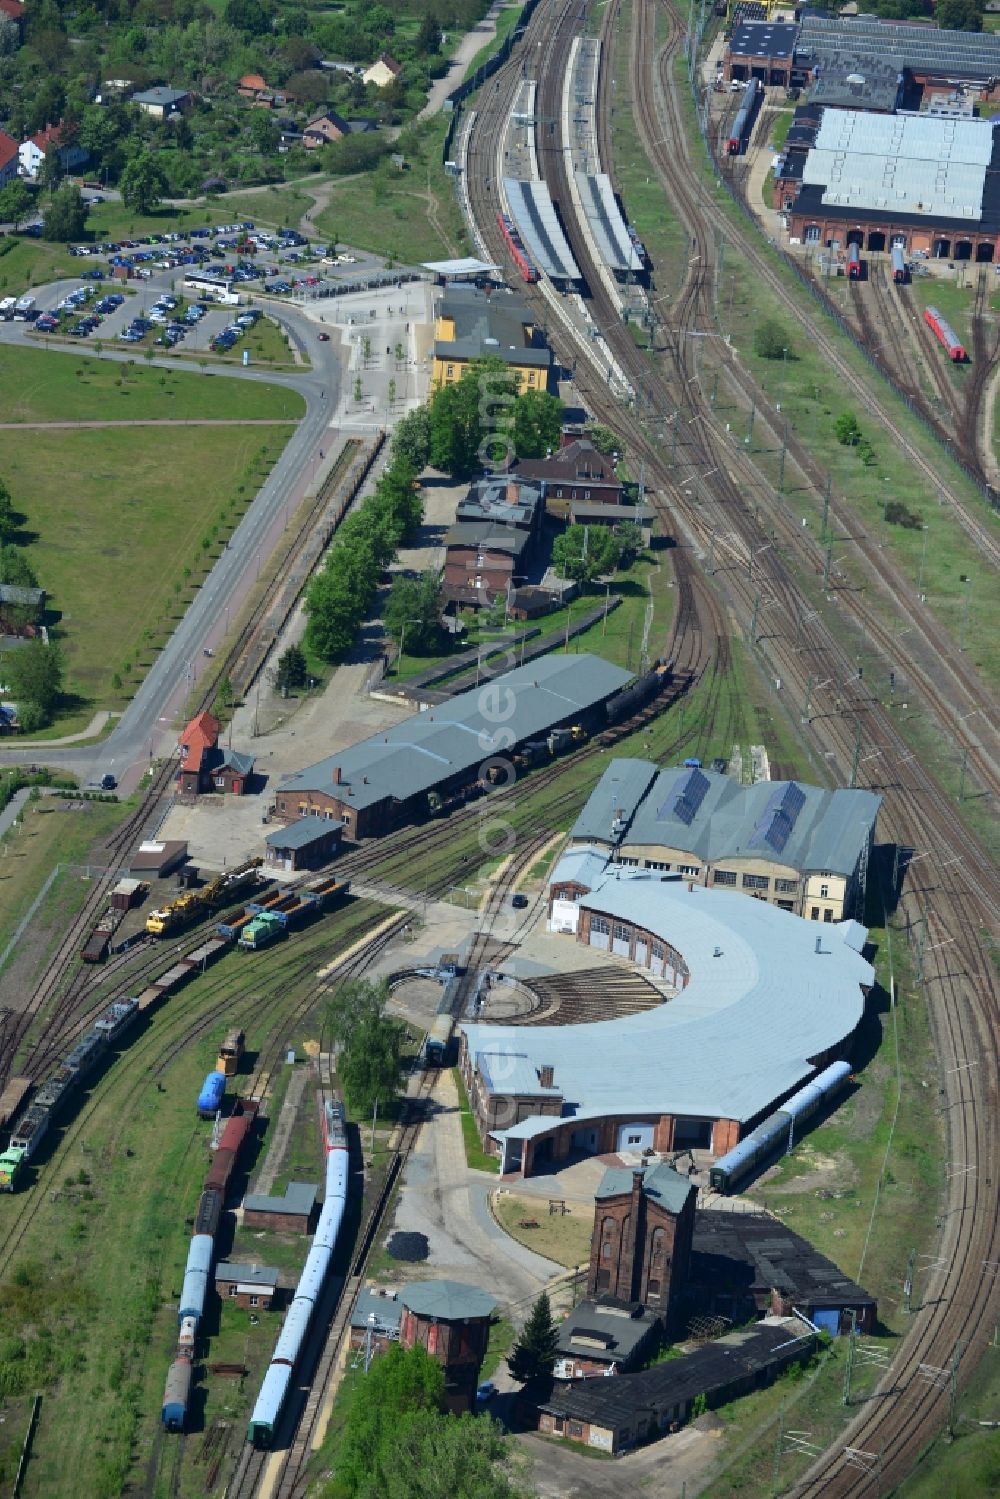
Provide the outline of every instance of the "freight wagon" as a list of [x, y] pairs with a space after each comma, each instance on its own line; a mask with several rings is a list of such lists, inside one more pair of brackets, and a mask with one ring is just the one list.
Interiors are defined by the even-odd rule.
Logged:
[[425, 1064], [429, 1067], [438, 1067], [446, 1065], [449, 1052], [451, 1048], [454, 1019], [450, 1014], [439, 1013], [433, 1021], [427, 1036], [424, 1049]]
[[747, 83], [739, 108], [733, 121], [727, 143], [727, 154], [732, 155], [740, 154], [744, 148], [762, 87], [758, 80], [754, 79]]
[[220, 1047], [215, 1069], [228, 1078], [237, 1074], [245, 1043], [245, 1032], [241, 1029], [232, 1029], [225, 1037]]
[[32, 1086], [32, 1081], [30, 1077], [23, 1075], [17, 1075], [10, 1079], [0, 1096], [0, 1130], [4, 1130], [14, 1118], [19, 1110]]
[[162, 1423], [168, 1431], [179, 1432], [183, 1430], [190, 1394], [192, 1375], [192, 1358], [189, 1352], [179, 1352], [170, 1366], [165, 1391], [161, 1414]]
[[926, 321], [946, 350], [950, 359], [956, 363], [963, 363], [967, 361], [968, 357], [966, 350], [957, 337], [950, 325], [938, 310], [932, 306], [928, 306], [924, 315]]

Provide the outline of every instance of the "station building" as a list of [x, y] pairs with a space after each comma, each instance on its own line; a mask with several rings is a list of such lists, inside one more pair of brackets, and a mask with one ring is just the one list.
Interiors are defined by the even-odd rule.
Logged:
[[671, 874], [712, 887], [738, 890], [814, 921], [836, 922], [863, 914], [869, 860], [881, 798], [871, 791], [856, 789], [826, 790], [796, 782], [761, 782], [745, 787], [726, 775], [693, 766], [661, 770], [649, 761], [612, 760], [572, 828], [570, 850], [553, 872], [550, 882], [550, 918], [556, 902], [574, 898], [599, 871], [593, 858], [585, 862], [569, 859], [574, 849], [585, 846], [620, 865]]
[[517, 382], [519, 394], [547, 388], [553, 354], [535, 324], [535, 314], [523, 298], [507, 288], [480, 289], [474, 286], [449, 284], [438, 298], [435, 314], [435, 335], [432, 370], [432, 386], [436, 388], [459, 381], [473, 363], [489, 358], [500, 360]]
[[505, 756], [525, 741], [543, 738], [553, 729], [578, 725], [589, 731], [607, 723], [605, 708], [631, 681], [631, 674], [597, 656], [552, 654], [482, 682], [481, 686], [459, 694], [294, 774], [276, 790], [273, 812], [286, 821], [315, 815], [337, 821], [352, 840], [374, 835], [429, 815], [431, 794], [444, 799], [465, 794], [481, 783], [498, 753]]
[[824, 1065], [849, 1052], [875, 975], [862, 953], [868, 933], [854, 920], [817, 926], [772, 904], [653, 872], [611, 868], [590, 893], [558, 914], [561, 928], [581, 943], [635, 964], [652, 974], [665, 1002], [622, 1018], [568, 1025], [462, 1025], [459, 1058], [472, 1110], [485, 1143], [498, 1151], [503, 1171], [528, 1175], [535, 1167], [580, 1154], [701, 1149], [719, 1157]]

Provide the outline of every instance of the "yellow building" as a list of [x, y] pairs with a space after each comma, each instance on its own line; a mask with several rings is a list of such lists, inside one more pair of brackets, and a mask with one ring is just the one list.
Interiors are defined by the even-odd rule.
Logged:
[[387, 53], [383, 53], [376, 61], [363, 72], [362, 77], [364, 83], [373, 85], [378, 88], [384, 88], [400, 75], [402, 69], [401, 65]]
[[526, 302], [509, 289], [501, 288], [487, 292], [474, 286], [452, 285], [445, 289], [437, 303], [432, 373], [433, 388], [457, 382], [473, 362], [489, 358], [501, 360], [517, 379], [518, 393], [547, 389], [553, 355], [534, 323], [534, 314]]

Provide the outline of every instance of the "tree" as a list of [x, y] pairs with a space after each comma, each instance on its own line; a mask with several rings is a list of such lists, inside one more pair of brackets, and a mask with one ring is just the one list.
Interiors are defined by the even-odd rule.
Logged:
[[[483, 466], [484, 456], [502, 462], [507, 448], [506, 435], [512, 423], [515, 394], [513, 380], [499, 361], [483, 360], [471, 365], [457, 382], [440, 386], [433, 394], [430, 404], [430, 462], [437, 468], [459, 479], [469, 478]], [[491, 455], [486, 452], [484, 444], [490, 442], [490, 433], [498, 435], [493, 440], [496, 451]]]
[[621, 545], [610, 528], [598, 526], [570, 525], [552, 544], [552, 561], [558, 575], [579, 582], [587, 582], [616, 568], [621, 557]]
[[433, 55], [440, 52], [442, 40], [442, 29], [436, 16], [429, 12], [424, 15], [416, 37], [415, 46], [417, 51], [422, 54]]
[[124, 204], [135, 212], [146, 214], [156, 208], [167, 188], [167, 180], [163, 167], [152, 153], [144, 149], [126, 163], [119, 180], [119, 187]]
[[405, 1351], [394, 1343], [375, 1360], [348, 1409], [337, 1457], [336, 1490], [355, 1499], [373, 1482], [377, 1484], [385, 1478], [383, 1455], [402, 1419], [415, 1412], [444, 1413], [445, 1376], [442, 1367], [419, 1344]]
[[252, 35], [263, 35], [271, 30], [271, 17], [259, 0], [227, 0], [224, 16], [227, 25]]
[[402, 1414], [381, 1439], [376, 1470], [355, 1490], [355, 1499], [520, 1499], [525, 1491], [515, 1485], [502, 1466], [509, 1461], [508, 1444], [499, 1423], [484, 1415], [443, 1415], [434, 1409], [418, 1409]]
[[394, 581], [382, 613], [384, 629], [391, 638], [404, 643], [409, 654], [418, 656], [431, 655], [439, 648], [441, 634], [440, 619], [440, 593], [438, 576], [429, 570], [419, 580], [397, 577]]
[[37, 638], [4, 655], [0, 662], [0, 673], [19, 707], [31, 703], [45, 722], [50, 721], [58, 701], [62, 685], [62, 664], [58, 647], [45, 644]]
[[303, 686], [307, 677], [307, 665], [304, 653], [298, 644], [293, 643], [287, 647], [278, 660], [275, 671], [275, 684], [281, 691]]
[[34, 201], [31, 192], [22, 180], [14, 179], [0, 190], [0, 221], [11, 223], [15, 230], [30, 212]]
[[564, 403], [548, 391], [526, 391], [514, 404], [512, 437], [518, 458], [532, 459], [543, 458], [548, 450], [558, 448], [565, 411]]
[[0, 550], [7, 550], [17, 532], [20, 519], [19, 513], [15, 510], [9, 490], [4, 482], [0, 479]]
[[850, 412], [846, 412], [837, 418], [835, 425], [835, 434], [839, 443], [849, 446], [856, 446], [860, 443], [862, 435], [859, 423], [855, 415]]
[[78, 187], [70, 183], [65, 183], [57, 188], [45, 209], [43, 219], [43, 236], [47, 241], [66, 243], [78, 240], [84, 235], [87, 215], [87, 206]]
[[280, 139], [280, 132], [276, 122], [269, 112], [262, 109], [255, 109], [251, 115], [249, 130], [251, 141], [256, 151], [263, 155], [270, 155], [276, 150]]
[[22, 551], [14, 545], [5, 543], [0, 545], [0, 583], [21, 587], [33, 588], [38, 586], [37, 577]]
[[342, 1049], [338, 1059], [337, 1071], [348, 1103], [354, 1112], [368, 1117], [376, 1106], [386, 1107], [396, 1096], [399, 1086], [402, 1054], [406, 1033], [403, 1022], [384, 1017], [365, 1019], [357, 1029], [348, 1047]]
[[398, 458], [409, 465], [415, 473], [419, 473], [427, 464], [430, 454], [430, 415], [427, 406], [419, 406], [407, 415], [396, 425], [392, 440], [392, 451], [394, 458]]
[[546, 1293], [542, 1292], [536, 1301], [520, 1337], [507, 1360], [508, 1369], [512, 1377], [523, 1384], [552, 1374], [556, 1358], [558, 1331], [552, 1317], [550, 1302]]
[[327, 1005], [327, 1019], [330, 1030], [337, 1043], [342, 1046], [349, 1044], [361, 1025], [372, 1018], [382, 1019], [389, 999], [390, 991], [388, 980], [377, 981], [353, 980], [342, 983]]
[[776, 319], [767, 318], [756, 328], [754, 335], [754, 351], [760, 357], [772, 360], [780, 360], [791, 354], [789, 333]]
[[940, 28], [980, 32], [983, 28], [983, 5], [980, 0], [938, 0], [934, 14], [935, 22]]
[[51, 193], [55, 191], [65, 176], [65, 171], [58, 149], [50, 148], [42, 159], [38, 172], [37, 180], [42, 189]]
[[643, 534], [640, 525], [633, 520], [625, 519], [617, 524], [614, 529], [620, 549], [619, 566], [627, 566], [643, 549]]
[[619, 436], [606, 426], [595, 424], [588, 429], [587, 434], [594, 446], [599, 451], [607, 456], [611, 456], [617, 453], [620, 458], [625, 455], [625, 445]]

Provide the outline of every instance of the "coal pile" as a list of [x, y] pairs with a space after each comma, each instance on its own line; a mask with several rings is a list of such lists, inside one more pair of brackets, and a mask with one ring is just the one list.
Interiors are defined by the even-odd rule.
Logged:
[[412, 1263], [427, 1260], [429, 1249], [427, 1236], [419, 1232], [408, 1232], [396, 1231], [388, 1239], [386, 1246], [389, 1255], [396, 1260]]

